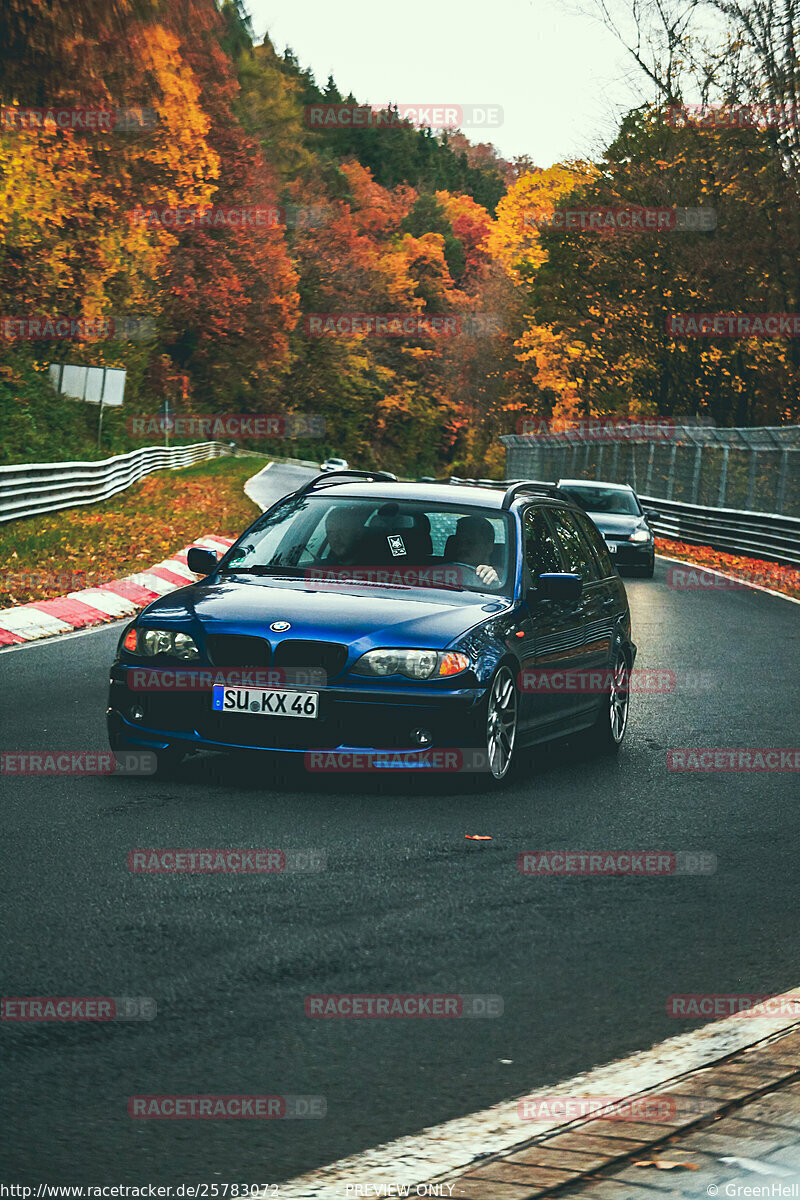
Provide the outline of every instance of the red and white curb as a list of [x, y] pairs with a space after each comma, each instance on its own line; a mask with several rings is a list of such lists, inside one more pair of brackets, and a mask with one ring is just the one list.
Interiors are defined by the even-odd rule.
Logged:
[[168, 559], [154, 565], [148, 570], [56, 598], [33, 602], [0, 610], [0, 647], [21, 644], [132, 616], [159, 597], [196, 581], [199, 577], [188, 569], [186, 564], [188, 551], [192, 545], [225, 553], [233, 543], [233, 539], [210, 535], [197, 540]]

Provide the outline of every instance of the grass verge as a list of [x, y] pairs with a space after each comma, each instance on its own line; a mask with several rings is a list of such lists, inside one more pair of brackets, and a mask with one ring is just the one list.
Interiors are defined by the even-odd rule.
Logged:
[[0, 526], [0, 608], [54, 597], [140, 571], [164, 559], [205, 534], [237, 536], [261, 511], [243, 494], [244, 483], [261, 468], [258, 459], [219, 458], [182, 469], [157, 472], [105, 502], [14, 521]]

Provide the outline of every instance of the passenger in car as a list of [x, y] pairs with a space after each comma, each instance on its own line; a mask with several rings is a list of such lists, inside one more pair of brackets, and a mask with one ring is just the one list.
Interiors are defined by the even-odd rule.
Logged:
[[354, 507], [342, 507], [334, 507], [326, 518], [325, 529], [329, 550], [325, 563], [339, 565], [355, 565], [360, 541], [364, 532], [364, 521], [361, 509]]
[[487, 586], [493, 586], [499, 583], [498, 573], [490, 563], [494, 546], [494, 532], [490, 521], [480, 516], [464, 516], [457, 521], [455, 534], [448, 539], [446, 558], [451, 562], [464, 564], [473, 568], [479, 580]]

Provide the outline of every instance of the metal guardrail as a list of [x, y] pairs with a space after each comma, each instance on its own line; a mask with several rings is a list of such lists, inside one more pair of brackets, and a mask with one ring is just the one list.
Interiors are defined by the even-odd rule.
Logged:
[[124, 490], [143, 477], [158, 470], [182, 467], [232, 453], [227, 445], [217, 442], [204, 442], [176, 448], [148, 447], [99, 461], [0, 465], [0, 523], [72, 507], [100, 502]]
[[[663, 537], [698, 545], [708, 545], [716, 550], [800, 566], [800, 518], [752, 511], [706, 507], [641, 495], [642, 504], [659, 512], [660, 516], [650, 522], [655, 532]], [[449, 483], [501, 488], [522, 480], [463, 479], [451, 475]]]
[[651, 497], [639, 496], [644, 506], [650, 506], [661, 514], [660, 518], [650, 522], [655, 532], [665, 537], [693, 544], [710, 545], [712, 549], [794, 565], [800, 564], [800, 518], [742, 510], [703, 507]]

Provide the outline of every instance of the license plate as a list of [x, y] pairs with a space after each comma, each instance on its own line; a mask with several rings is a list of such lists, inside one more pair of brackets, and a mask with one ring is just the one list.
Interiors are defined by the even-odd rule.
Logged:
[[609, 552], [613, 554], [617, 552], [618, 548], [618, 543], [614, 542], [607, 542], [607, 547]]
[[215, 684], [212, 691], [212, 706], [215, 711], [229, 713], [313, 719], [318, 716], [319, 692], [307, 691], [228, 687], [222, 684]]

